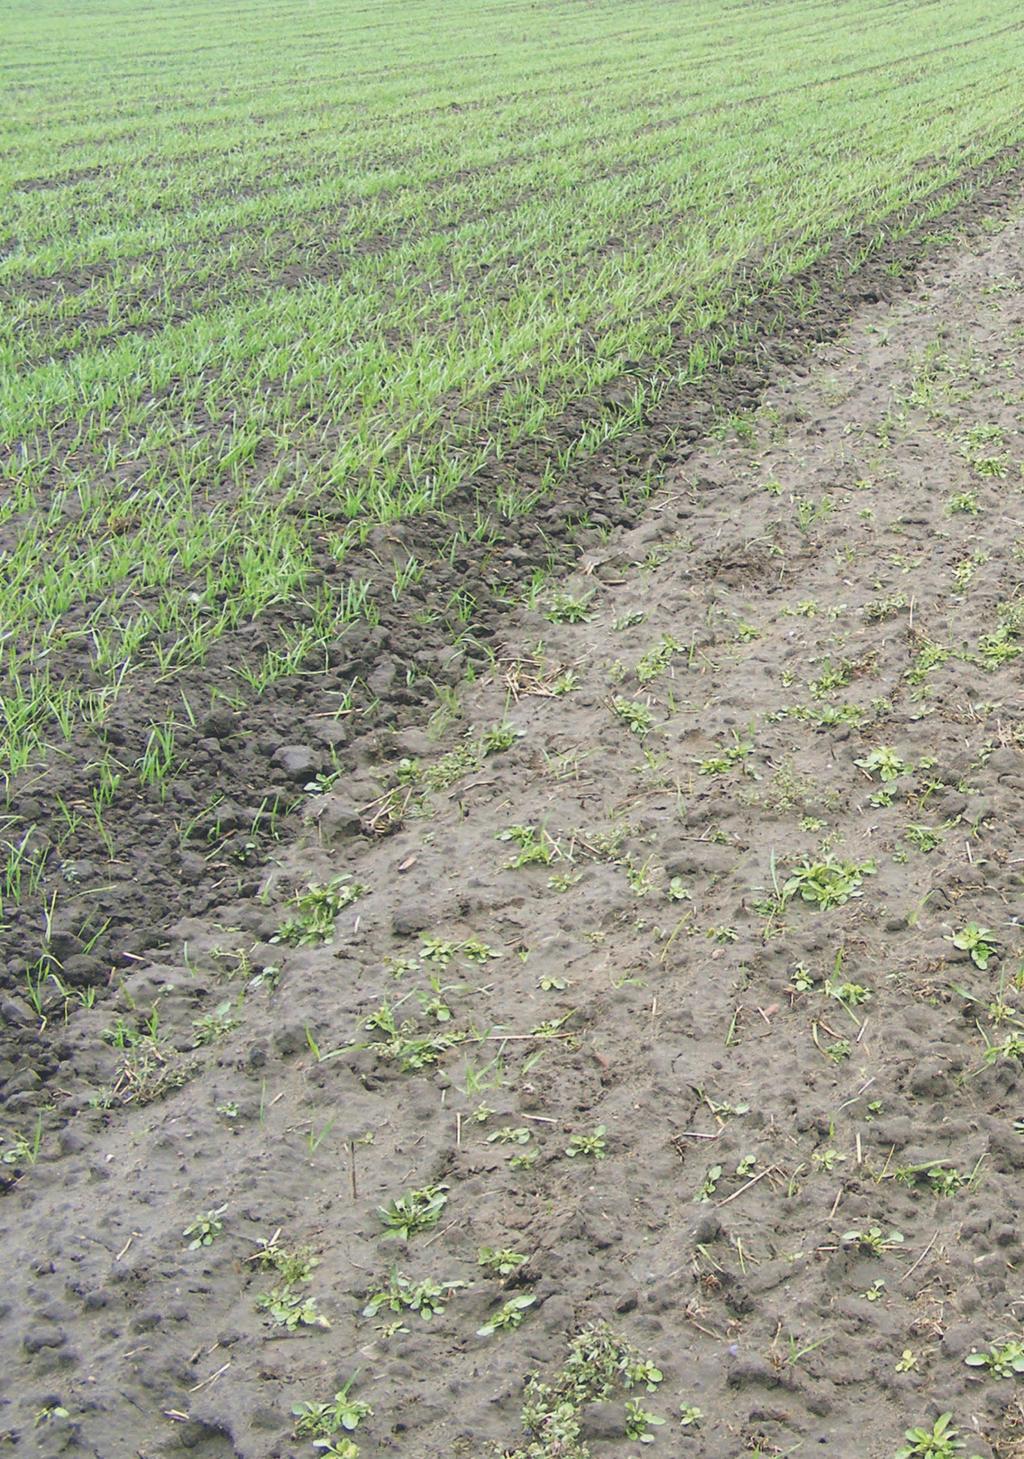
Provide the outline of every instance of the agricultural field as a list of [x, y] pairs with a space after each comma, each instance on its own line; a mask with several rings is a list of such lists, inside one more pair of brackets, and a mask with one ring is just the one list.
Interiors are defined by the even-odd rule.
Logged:
[[1024, 784], [1024, 20], [1009, 2], [411, 4], [30, 6], [6, 6], [0, 75], [0, 1211], [8, 1262], [1, 1335], [0, 1452], [141, 1459], [427, 1459], [734, 1459], [819, 1452], [845, 1459], [1024, 1459], [1019, 1194], [1024, 1161], [1024, 855], [1020, 854]]

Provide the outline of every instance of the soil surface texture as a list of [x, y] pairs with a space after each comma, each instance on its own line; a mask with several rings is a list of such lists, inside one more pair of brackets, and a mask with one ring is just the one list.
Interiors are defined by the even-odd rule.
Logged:
[[[1024, 1134], [1024, 850], [1024, 596], [1024, 221], [1016, 216], [965, 252], [924, 263], [913, 292], [863, 303], [841, 336], [776, 372], [755, 406], [691, 445], [632, 526], [599, 523], [576, 535], [576, 566], [532, 603], [491, 620], [490, 657], [430, 723], [380, 724], [347, 744], [349, 772], [326, 796], [304, 795], [302, 825], [253, 876], [174, 898], [169, 936], [158, 916], [93, 1004], [38, 1017], [12, 996], [1, 1010], [29, 1068], [7, 1068], [0, 1450], [104, 1459], [312, 1459], [320, 1413], [356, 1374], [333, 1452], [405, 1456], [667, 1455], [709, 1459], [794, 1453], [893, 1459], [905, 1430], [951, 1410], [970, 1457], [1024, 1456], [1024, 1411], [992, 1352], [1020, 1340]], [[315, 770], [293, 747], [277, 764], [297, 784]], [[62, 1123], [36, 1119], [40, 1073]], [[208, 754], [235, 728], [210, 724]]]
[[[215, 640], [202, 663], [166, 673], [141, 653], [101, 726], [80, 723], [43, 763], [34, 763], [7, 785], [0, 840], [22, 858], [20, 899], [5, 906], [0, 991], [9, 1000], [0, 1023], [0, 1090], [31, 1102], [62, 1076], [63, 1041], [30, 1038], [26, 990], [32, 987], [48, 1018], [62, 1015], [62, 995], [44, 970], [52, 966], [64, 985], [91, 997], [163, 941], [175, 917], [214, 911], [227, 894], [253, 895], [267, 857], [299, 830], [307, 786], [321, 776], [355, 773], [366, 758], [368, 733], [382, 728], [420, 724], [470, 669], [485, 665], [510, 603], [521, 599], [535, 569], [565, 571], [594, 536], [636, 525], [665, 472], [685, 462], [716, 420], [751, 409], [779, 369], [798, 362], [814, 344], [835, 338], [861, 304], [893, 301], [913, 288], [918, 265], [957, 238], [983, 238], [985, 225], [1010, 213], [1021, 196], [1023, 148], [1007, 148], [951, 186], [940, 188], [876, 227], [842, 235], [799, 275], [770, 288], [756, 259], [736, 275], [732, 315], [700, 337], [679, 332], [671, 358], [636, 362], [635, 373], [606, 387], [600, 399], [578, 401], [538, 440], [483, 468], [435, 512], [376, 529], [339, 562], [335, 547], [352, 525], [328, 504], [312, 503], [301, 521], [309, 569], [258, 616]], [[239, 674], [286, 650], [290, 634], [312, 621], [317, 595], [367, 582], [380, 621], [353, 623], [343, 637], [310, 653], [296, 672], [250, 694]], [[85, 629], [103, 602], [86, 598], [63, 617], [68, 639], [45, 654], [50, 676], [88, 691], [97, 687]], [[686, 372], [694, 351], [718, 363], [697, 382], [663, 390], [635, 430], [615, 432], [616, 421], [630, 411], [637, 380]], [[156, 725], [174, 724], [176, 766], [172, 785], [138, 788], [138, 768]], [[545, 470], [554, 456], [570, 456], [585, 428], [606, 421], [613, 430], [605, 446], [571, 463], [556, 492], [544, 491]], [[127, 484], [98, 454], [78, 464], [109, 497], [117, 517]], [[413, 557], [430, 565], [425, 576], [394, 595], [395, 573]], [[500, 492], [535, 503], [531, 511], [506, 519], [494, 507]], [[106, 801], [103, 763], [119, 767], [120, 784], [97, 822], [93, 804]], [[210, 512], [230, 508], [232, 486], [212, 481], [207, 488]], [[195, 585], [184, 567], [167, 591], [186, 595]], [[13, 519], [0, 532], [0, 552], [24, 525]], [[41, 489], [34, 515], [44, 520], [53, 503]]]

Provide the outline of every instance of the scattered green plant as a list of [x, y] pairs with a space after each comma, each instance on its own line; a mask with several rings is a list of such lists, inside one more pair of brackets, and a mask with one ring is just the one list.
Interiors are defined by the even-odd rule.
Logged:
[[228, 1205], [224, 1204], [217, 1208], [210, 1210], [195, 1218], [183, 1232], [183, 1236], [191, 1238], [188, 1243], [188, 1250], [196, 1250], [202, 1247], [210, 1246], [223, 1231], [223, 1217]]
[[384, 1207], [379, 1208], [379, 1216], [385, 1228], [383, 1235], [385, 1239], [396, 1239], [407, 1241], [413, 1236], [436, 1225], [442, 1211], [447, 1203], [447, 1185], [442, 1184], [412, 1190], [392, 1200]]

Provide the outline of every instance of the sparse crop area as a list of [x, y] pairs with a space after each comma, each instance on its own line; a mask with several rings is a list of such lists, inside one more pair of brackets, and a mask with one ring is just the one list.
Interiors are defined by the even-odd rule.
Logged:
[[820, 1452], [855, 1459], [1023, 1459], [1020, 1188], [1024, 1162], [1024, 991], [1021, 662], [1024, 657], [1024, 22], [1010, 3], [609, 3], [325, 5], [27, 6], [6, 13], [0, 140], [0, 1207], [7, 1219], [0, 1450], [153, 1459], [434, 1459], [739, 1459]]

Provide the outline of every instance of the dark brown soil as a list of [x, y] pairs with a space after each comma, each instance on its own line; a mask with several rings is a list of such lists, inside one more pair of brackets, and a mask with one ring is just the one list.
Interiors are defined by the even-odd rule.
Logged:
[[[712, 1459], [795, 1452], [892, 1459], [904, 1428], [951, 1408], [971, 1456], [1020, 1459], [1015, 1385], [963, 1360], [1020, 1334], [1021, 973], [1021, 635], [1024, 277], [1019, 177], [974, 194], [973, 248], [930, 254], [923, 228], [879, 247], [864, 270], [824, 287], [859, 240], [834, 253], [804, 314], [779, 299], [753, 312], [762, 332], [729, 372], [675, 401], [500, 542], [439, 564], [424, 598], [401, 599], [381, 628], [353, 630], [328, 672], [286, 684], [258, 706], [199, 725], [172, 802], [123, 806], [115, 825], [118, 864], [86, 844], [77, 863], [47, 869], [64, 902], [112, 925], [86, 954], [79, 922], [53, 927], [49, 946], [72, 984], [99, 987], [94, 1007], [50, 1002], [44, 1029], [17, 991], [39, 930], [38, 907], [12, 927], [5, 1001], [5, 1283], [0, 1434], [22, 1454], [267, 1459], [316, 1453], [292, 1428], [292, 1404], [327, 1400], [359, 1369], [352, 1393], [374, 1407], [354, 1435], [364, 1456], [520, 1456], [524, 1378], [535, 1369], [552, 1380], [587, 1323], [606, 1321], [664, 1373], [642, 1406], [661, 1419], [649, 1452]], [[255, 1299], [280, 1281], [250, 1259], [273, 1233], [318, 1258], [305, 1286], [332, 1326], [276, 1326]], [[466, 1282], [431, 1324], [407, 1313], [402, 1333], [361, 1312], [393, 1264], [413, 1281]], [[319, 943], [275, 941], [304, 890], [342, 876], [361, 889]], [[804, 857], [862, 867], [848, 900], [827, 909], [781, 891]], [[439, 1223], [407, 1243], [381, 1240], [380, 1207], [427, 1186], [447, 1187]], [[593, 1459], [644, 1452], [623, 1435], [623, 1394], [578, 1415]], [[133, 688], [108, 732], [127, 754], [180, 682]], [[414, 624], [413, 612], [461, 587], [478, 599], [469, 641]], [[445, 526], [424, 519], [378, 535], [355, 567], [423, 551]], [[549, 552], [565, 573], [535, 606], [501, 610], [495, 582], [519, 582]], [[50, 794], [74, 786], [89, 745], [16, 800], [45, 836]], [[459, 692], [440, 737], [424, 733], [432, 700], [404, 686], [411, 662]], [[476, 1264], [479, 1247], [514, 1247], [529, 1260], [503, 1285]], [[173, 826], [220, 790], [220, 825], [181, 845]], [[516, 1292], [535, 1296], [519, 1328], [483, 1338], [477, 1330]], [[301, 790], [333, 740], [346, 774], [325, 797]], [[222, 1205], [223, 1231], [191, 1251], [185, 1228]], [[988, 929], [985, 969], [950, 940], [971, 926]], [[349, 720], [325, 719], [353, 679], [369, 690]], [[256, 809], [281, 802], [275, 842], [249, 834]], [[256, 645], [237, 638], [187, 692]], [[604, 1126], [602, 1160], [564, 1152]], [[494, 474], [466, 492], [466, 511], [494, 491]], [[883, 782], [871, 754], [883, 748], [899, 771]], [[680, 1427], [680, 1404], [700, 1406], [701, 1423]]]

